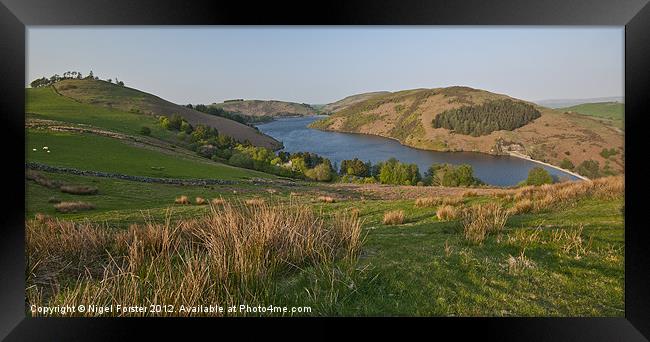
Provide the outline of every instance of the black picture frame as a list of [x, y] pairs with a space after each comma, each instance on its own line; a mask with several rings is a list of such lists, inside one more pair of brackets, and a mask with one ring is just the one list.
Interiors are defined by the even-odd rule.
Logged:
[[[49, 340], [147, 338], [175, 331], [184, 333], [206, 329], [217, 337], [227, 331], [263, 337], [273, 334], [289, 334], [290, 329], [324, 323], [312, 331], [336, 333], [335, 322], [329, 319], [129, 319], [25, 318], [24, 222], [25, 202], [17, 199], [24, 196], [24, 130], [26, 26], [49, 25], [323, 25], [604, 25], [625, 26], [625, 182], [625, 318], [427, 318], [397, 319], [399, 323], [416, 324], [438, 337], [451, 336], [456, 339], [474, 335], [501, 340], [606, 341], [646, 341], [650, 335], [650, 277], [649, 228], [644, 219], [644, 194], [648, 193], [648, 179], [644, 178], [645, 140], [650, 104], [650, 7], [647, 0], [509, 0], [491, 1], [469, 0], [445, 1], [336, 1], [311, 4], [304, 2], [288, 3], [268, 2], [256, 4], [245, 2], [218, 3], [205, 1], [186, 2], [163, 0], [132, 1], [124, 0], [0, 0], [0, 97], [3, 123], [1, 136], [5, 147], [2, 170], [5, 194], [9, 200], [0, 216], [0, 338], [15, 341], [45, 339]], [[365, 334], [396, 329], [385, 317], [374, 319], [344, 319], [345, 323]], [[357, 329], [371, 323], [378, 323], [375, 328]], [[249, 328], [253, 324], [266, 326], [262, 328]]]

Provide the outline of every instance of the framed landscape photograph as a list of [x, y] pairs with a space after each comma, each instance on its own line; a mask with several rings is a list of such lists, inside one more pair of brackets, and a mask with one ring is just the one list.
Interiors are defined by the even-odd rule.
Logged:
[[401, 318], [465, 336], [474, 333], [501, 340], [646, 340], [649, 335], [647, 229], [641, 217], [644, 191], [642, 138], [647, 106], [650, 10], [645, 1], [544, 2], [454, 2], [363, 4], [322, 4], [320, 10], [286, 12], [283, 5], [244, 10], [236, 5], [178, 4], [171, 2], [23, 2], [3, 0], [1, 25], [3, 38], [2, 96], [6, 124], [5, 147], [15, 156], [7, 162], [7, 194], [14, 207], [6, 212], [2, 253], [2, 323], [0, 335], [10, 340], [115, 338], [142, 336], [160, 323], [159, 334], [180, 324], [224, 329], [231, 324], [315, 324], [323, 318], [344, 318], [353, 325], [374, 319]]

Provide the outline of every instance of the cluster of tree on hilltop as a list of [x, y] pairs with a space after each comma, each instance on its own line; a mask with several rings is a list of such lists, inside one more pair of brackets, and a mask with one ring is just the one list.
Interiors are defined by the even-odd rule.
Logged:
[[[33, 88], [46, 87], [54, 84], [62, 80], [75, 79], [86, 79], [99, 80], [99, 77], [95, 76], [91, 70], [88, 75], [84, 77], [82, 73], [78, 71], [67, 71], [62, 74], [63, 75], [55, 74], [49, 77], [42, 77], [34, 80], [29, 84]], [[120, 86], [124, 86], [124, 82], [117, 79], [117, 76], [114, 83]], [[113, 83], [113, 80], [109, 78], [105, 80], [110, 83]]]
[[448, 110], [437, 115], [433, 120], [433, 126], [436, 128], [445, 128], [463, 134], [475, 136], [487, 135], [494, 131], [501, 130], [513, 130], [524, 125], [541, 116], [541, 113], [533, 106], [529, 104], [517, 101], [507, 99], [491, 101], [480, 105], [465, 106], [455, 109]]
[[223, 117], [244, 124], [251, 126], [250, 123], [255, 121], [251, 117], [237, 113], [227, 111], [219, 107], [209, 106], [202, 104], [198, 104], [194, 105], [190, 104], [187, 104], [186, 107], [192, 109], [208, 114]]

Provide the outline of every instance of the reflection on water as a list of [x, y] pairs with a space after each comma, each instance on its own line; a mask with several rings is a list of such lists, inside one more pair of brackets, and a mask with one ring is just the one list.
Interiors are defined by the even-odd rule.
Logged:
[[576, 180], [576, 177], [558, 170], [529, 161], [509, 156], [496, 156], [487, 154], [471, 152], [440, 152], [421, 150], [404, 146], [397, 141], [377, 136], [323, 131], [307, 128], [308, 124], [322, 117], [313, 117], [285, 118], [256, 126], [260, 131], [284, 143], [284, 151], [291, 152], [303, 151], [316, 153], [339, 165], [342, 160], [356, 158], [374, 163], [394, 157], [403, 162], [416, 163], [419, 167], [422, 175], [432, 163], [471, 164], [475, 175], [487, 184], [503, 186], [515, 185], [526, 178], [529, 170], [536, 166], [541, 166], [558, 178]]

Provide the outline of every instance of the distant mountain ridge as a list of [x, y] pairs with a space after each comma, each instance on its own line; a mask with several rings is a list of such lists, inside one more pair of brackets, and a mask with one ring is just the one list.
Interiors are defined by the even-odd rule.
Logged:
[[536, 104], [547, 107], [556, 109], [557, 108], [561, 108], [575, 106], [588, 103], [611, 102], [615, 102], [624, 103], [624, 97], [620, 96], [614, 96], [612, 97], [584, 98], [582, 99], [549, 99], [534, 101]]
[[295, 116], [305, 116], [316, 115], [317, 111], [308, 104], [274, 100], [246, 100], [241, 99], [237, 100], [230, 100], [220, 103], [214, 103], [209, 106], [218, 107], [230, 112], [251, 116], [259, 117], [262, 116], [272, 117]]
[[325, 105], [321, 108], [321, 112], [329, 114], [342, 110], [357, 103], [364, 101], [375, 96], [388, 94], [391, 92], [385, 91], [379, 91], [377, 92], [371, 92], [352, 95], [331, 103]]

